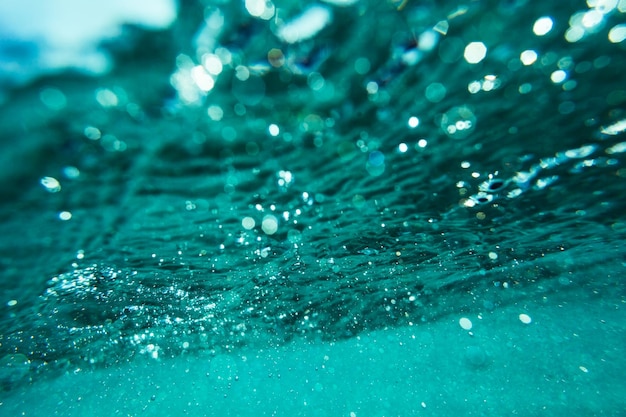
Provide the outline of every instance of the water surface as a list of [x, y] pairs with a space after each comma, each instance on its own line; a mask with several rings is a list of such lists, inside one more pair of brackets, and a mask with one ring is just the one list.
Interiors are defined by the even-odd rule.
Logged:
[[106, 42], [114, 69], [97, 77], [70, 71], [44, 77], [8, 92], [0, 117], [2, 147], [0, 253], [2, 308], [0, 327], [1, 402], [7, 413], [90, 415], [132, 414], [159, 415], [461, 415], [544, 414], [619, 415], [623, 409], [624, 283], [626, 108], [623, 1], [567, 2], [488, 1], [459, 5], [454, 2], [325, 2], [309, 5], [206, 2], [203, 7], [180, 5], [177, 22], [161, 31], [127, 27], [121, 40]]

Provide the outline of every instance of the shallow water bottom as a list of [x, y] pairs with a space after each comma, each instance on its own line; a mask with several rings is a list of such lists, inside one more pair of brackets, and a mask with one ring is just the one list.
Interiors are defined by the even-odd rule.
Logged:
[[[623, 348], [626, 343], [626, 303], [620, 291], [585, 294], [575, 300], [556, 294], [551, 297], [510, 305], [488, 313], [451, 316], [409, 327], [379, 330], [335, 343], [296, 341], [285, 346], [258, 350], [242, 350], [226, 355], [150, 359], [142, 358], [126, 365], [93, 371], [80, 371], [47, 381], [41, 380], [12, 393], [1, 401], [0, 414], [32, 416], [46, 415], [81, 416], [155, 416], [178, 415], [209, 416], [448, 416], [554, 415], [619, 416], [626, 408], [622, 379], [626, 372]], [[469, 331], [462, 328], [459, 322], [465, 316], [473, 325]], [[519, 314], [529, 315], [531, 323], [523, 323]]]

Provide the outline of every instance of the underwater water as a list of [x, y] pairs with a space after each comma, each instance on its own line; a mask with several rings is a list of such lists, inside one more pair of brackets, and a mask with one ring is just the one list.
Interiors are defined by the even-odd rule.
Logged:
[[38, 64], [40, 44], [29, 43], [27, 66], [19, 43], [4, 42], [0, 55], [21, 65], [1, 65], [0, 147], [0, 414], [5, 415], [412, 416], [580, 415], [621, 416], [626, 408], [626, 246], [626, 1], [619, 0], [522, 1], [408, 1], [340, 0], [313, 2], [205, 0], [179, 3], [176, 19], [164, 28], [124, 25], [96, 51], [103, 65], [86, 69], [72, 58], [63, 71]]

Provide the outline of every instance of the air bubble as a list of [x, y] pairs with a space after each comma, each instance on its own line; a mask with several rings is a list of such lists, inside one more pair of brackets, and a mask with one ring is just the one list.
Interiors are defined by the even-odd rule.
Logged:
[[278, 225], [278, 221], [276, 217], [272, 215], [265, 215], [262, 221], [262, 229], [265, 233], [269, 235], [273, 235], [277, 231]]
[[495, 178], [484, 182], [479, 186], [479, 190], [482, 192], [496, 192], [502, 189], [506, 185], [505, 181]]
[[476, 203], [479, 204], [487, 204], [493, 201], [493, 195], [482, 192], [480, 192], [470, 198]]

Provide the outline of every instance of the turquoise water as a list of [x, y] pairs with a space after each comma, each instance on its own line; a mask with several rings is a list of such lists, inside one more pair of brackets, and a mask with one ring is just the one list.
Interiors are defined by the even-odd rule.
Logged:
[[623, 415], [626, 334], [625, 289], [626, 89], [624, 85], [626, 4], [615, 1], [531, 2], [527, 1], [441, 2], [361, 2], [322, 2], [308, 8], [295, 3], [213, 2], [180, 5], [176, 22], [162, 30], [125, 27], [122, 38], [105, 42], [112, 70], [95, 76], [74, 70], [43, 75], [27, 83], [5, 82], [0, 117], [1, 164], [0, 285], [0, 415], [244, 415], [362, 416]]

